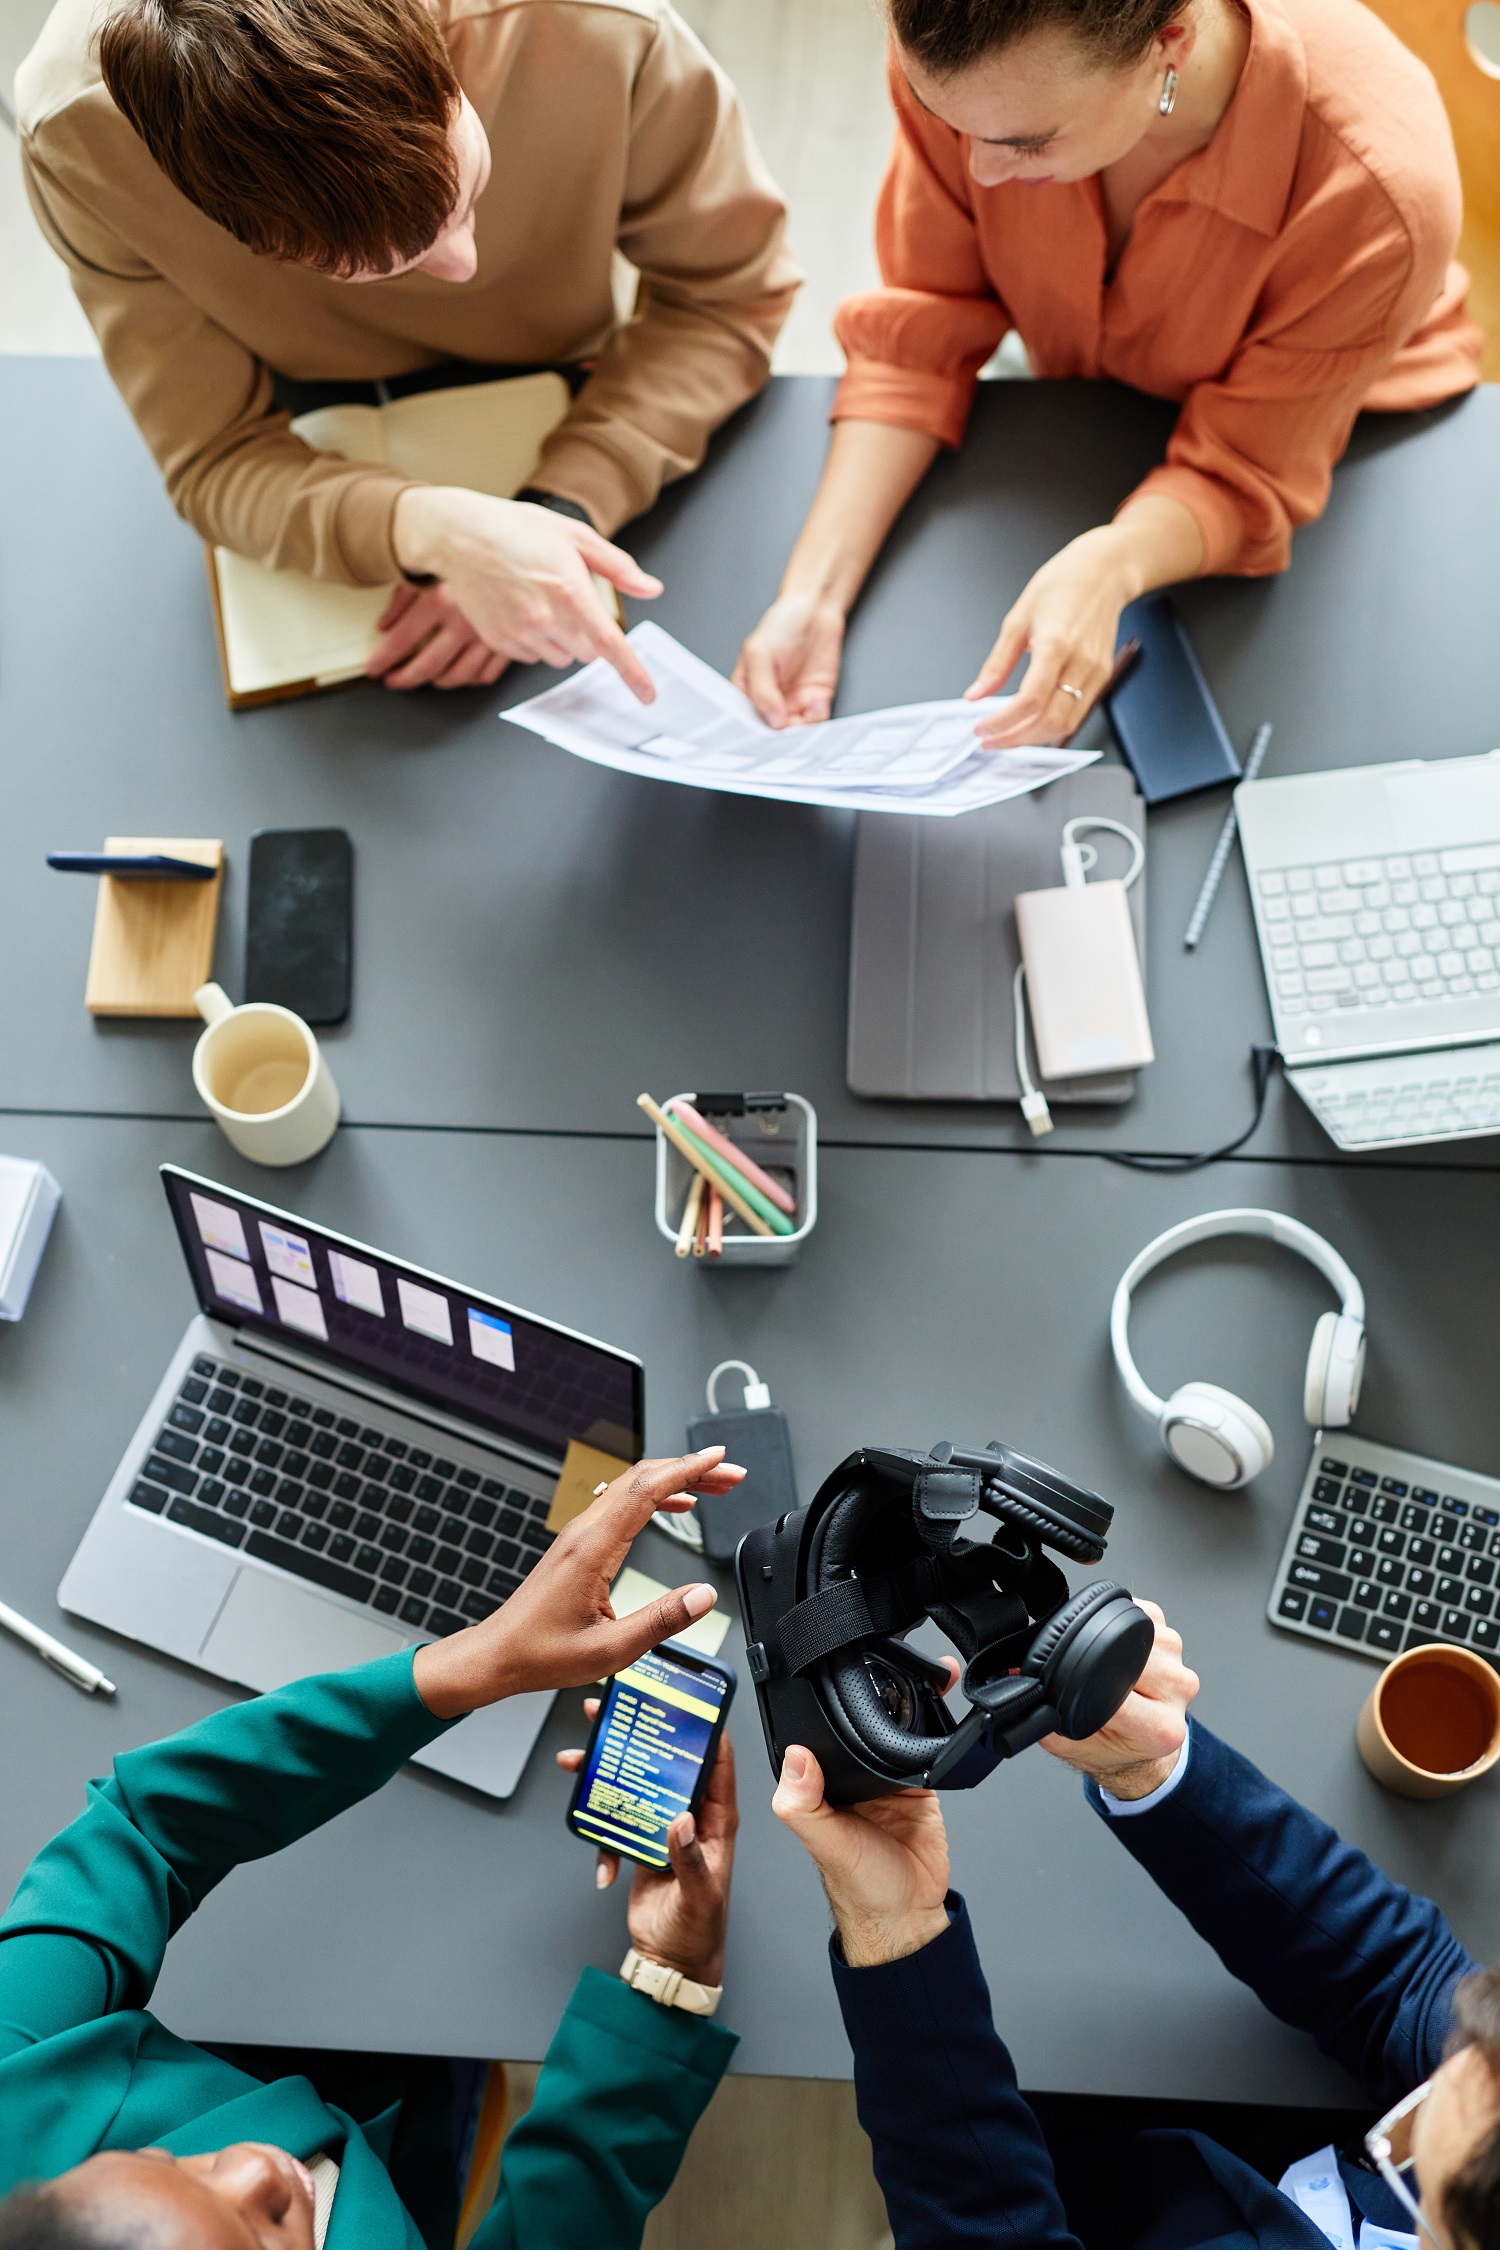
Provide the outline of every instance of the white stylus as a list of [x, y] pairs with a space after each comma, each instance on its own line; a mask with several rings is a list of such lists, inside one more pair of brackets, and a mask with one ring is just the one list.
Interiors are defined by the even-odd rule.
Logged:
[[[1227, 812], [1184, 938], [1185, 950], [1195, 950], [1201, 938], [1235, 839], [1237, 824], [1232, 804]], [[1273, 731], [1270, 723], [1265, 723], [1257, 730], [1241, 776], [1242, 781], [1252, 781], [1257, 777]]]
[[54, 1669], [84, 1692], [113, 1696], [116, 1692], [115, 1686], [101, 1671], [14, 1610], [0, 1602], [0, 1626], [37, 1653]]

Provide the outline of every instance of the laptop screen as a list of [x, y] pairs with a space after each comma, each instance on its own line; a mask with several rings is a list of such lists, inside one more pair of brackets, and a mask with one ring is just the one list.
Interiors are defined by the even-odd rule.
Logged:
[[175, 1167], [162, 1166], [163, 1180], [203, 1310], [229, 1324], [280, 1338], [312, 1356], [372, 1377], [419, 1402], [453, 1413], [561, 1462], [573, 1439], [632, 1462], [644, 1452], [643, 1369], [637, 1359], [404, 1263]]

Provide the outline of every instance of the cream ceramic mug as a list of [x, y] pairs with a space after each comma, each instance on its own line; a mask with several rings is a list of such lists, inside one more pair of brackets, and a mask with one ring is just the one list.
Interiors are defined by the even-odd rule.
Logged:
[[1401, 1795], [1424, 1799], [1449, 1795], [1491, 1770], [1500, 1759], [1500, 1676], [1475, 1652], [1447, 1644], [1426, 1644], [1407, 1650], [1384, 1669], [1362, 1708], [1357, 1725], [1357, 1748], [1375, 1779]]
[[272, 1003], [233, 1004], [219, 985], [210, 982], [197, 989], [194, 1000], [207, 1025], [193, 1053], [193, 1079], [198, 1092], [233, 1146], [251, 1162], [282, 1168], [304, 1162], [328, 1144], [339, 1122], [341, 1097], [312, 1029], [293, 1012]]

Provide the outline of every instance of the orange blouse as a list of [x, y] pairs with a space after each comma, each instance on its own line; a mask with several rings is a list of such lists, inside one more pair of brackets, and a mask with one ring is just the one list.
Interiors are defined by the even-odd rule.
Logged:
[[1244, 0], [1253, 32], [1240, 82], [1215, 136], [1142, 201], [1112, 279], [1105, 280], [1106, 232], [1098, 182], [982, 187], [969, 176], [967, 141], [918, 105], [893, 54], [889, 73], [898, 131], [877, 207], [876, 240], [884, 287], [841, 305], [835, 327], [849, 362], [833, 414], [922, 429], [952, 447], [962, 435], [978, 371], [1011, 327], [1019, 331], [1038, 376], [1112, 379], [1181, 404], [1165, 460], [1137, 489], [1175, 496], [1200, 524], [1208, 572], [1265, 575], [1287, 566], [1292, 528], [1319, 515], [1358, 411], [1424, 409], [1477, 383], [1483, 334], [1465, 314], [1466, 273], [1451, 260], [1460, 227], [1460, 187], [1449, 125], [1431, 74], [1358, 0]]

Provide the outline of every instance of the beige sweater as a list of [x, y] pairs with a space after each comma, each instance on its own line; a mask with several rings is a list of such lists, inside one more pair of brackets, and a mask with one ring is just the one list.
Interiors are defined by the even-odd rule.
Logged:
[[[449, 359], [506, 364], [593, 361], [595, 370], [545, 450], [537, 483], [582, 505], [607, 533], [649, 505], [663, 484], [698, 465], [711, 432], [766, 381], [772, 345], [800, 278], [784, 247], [784, 206], [756, 151], [734, 90], [666, 0], [434, 0], [455, 70], [491, 138], [493, 173], [477, 208], [478, 274], [461, 286], [417, 274], [350, 286], [249, 252], [173, 189], [103, 89], [92, 44], [100, 0], [59, 0], [16, 82], [27, 187], [46, 236], [65, 260], [112, 375], [160, 466], [174, 507], [206, 538], [273, 565], [369, 585], [397, 576], [390, 526], [402, 475], [307, 449], [272, 404], [272, 370], [301, 379], [387, 379]], [[641, 273], [637, 317], [621, 326], [611, 290], [617, 248]]]

